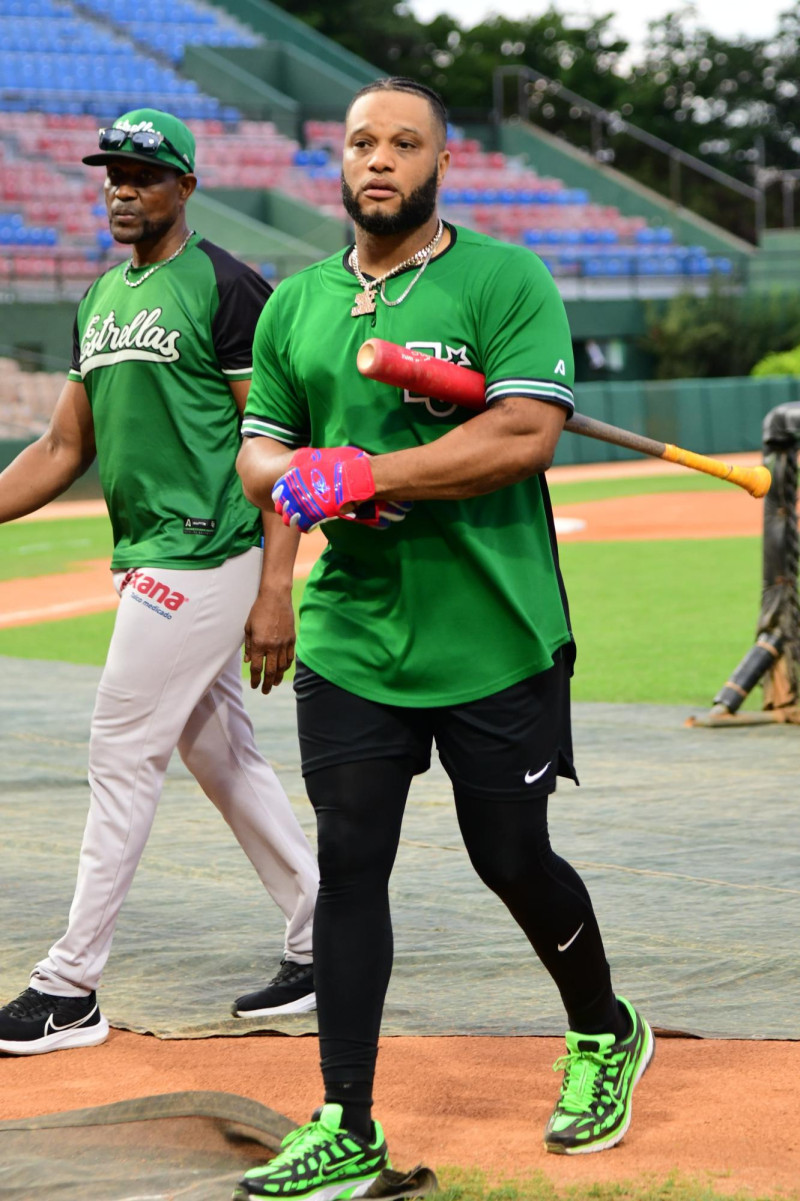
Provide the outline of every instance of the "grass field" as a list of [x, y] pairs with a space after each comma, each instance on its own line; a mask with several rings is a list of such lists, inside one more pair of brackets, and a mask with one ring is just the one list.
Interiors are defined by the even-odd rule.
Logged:
[[110, 558], [113, 547], [110, 524], [107, 516], [12, 523], [0, 526], [0, 581], [75, 570], [76, 563], [94, 559]]
[[549, 484], [549, 489], [554, 505], [575, 503], [610, 498], [671, 492], [724, 491], [731, 489], [730, 483], [699, 473], [684, 471], [676, 471], [664, 476], [645, 476], [614, 479], [601, 479]]
[[[714, 540], [675, 540], [652, 542], [561, 542], [561, 557], [578, 649], [575, 700], [664, 703], [706, 707], [752, 642], [760, 597], [760, 538], [730, 538]], [[0, 579], [70, 571], [78, 561], [108, 557], [111, 543], [108, 519], [100, 517], [10, 524], [0, 528]], [[115, 617], [111, 612], [0, 631], [0, 655], [102, 665]], [[554, 503], [564, 504], [615, 496], [679, 490], [712, 490], [729, 486], [707, 477], [676, 472], [670, 475], [561, 484], [552, 487]], [[303, 584], [296, 585], [295, 596], [298, 601]], [[748, 704], [760, 704], [755, 694]]]
[[[720, 1194], [712, 1182], [675, 1173], [660, 1181], [649, 1179], [629, 1182], [599, 1183], [559, 1188], [543, 1173], [538, 1172], [525, 1177], [507, 1180], [495, 1185], [490, 1185], [482, 1172], [449, 1168], [439, 1172], [440, 1191], [435, 1194], [436, 1201], [718, 1201]], [[725, 1192], [726, 1201], [767, 1201], [768, 1194], [762, 1195], [740, 1192]]]

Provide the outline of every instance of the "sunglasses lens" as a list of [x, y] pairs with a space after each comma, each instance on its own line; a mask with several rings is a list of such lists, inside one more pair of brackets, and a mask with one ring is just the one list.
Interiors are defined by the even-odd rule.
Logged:
[[130, 139], [133, 146], [137, 149], [146, 153], [156, 153], [161, 143], [162, 139], [160, 135], [145, 131], [140, 131], [133, 134]]
[[99, 149], [106, 151], [120, 150], [127, 141], [137, 152], [155, 156], [162, 144], [184, 163], [189, 171], [193, 170], [191, 164], [184, 154], [179, 153], [161, 133], [141, 130], [131, 133], [123, 129], [113, 127], [99, 130]]
[[112, 128], [99, 131], [99, 148], [103, 150], [117, 149], [121, 147], [127, 139], [127, 132], [121, 129]]

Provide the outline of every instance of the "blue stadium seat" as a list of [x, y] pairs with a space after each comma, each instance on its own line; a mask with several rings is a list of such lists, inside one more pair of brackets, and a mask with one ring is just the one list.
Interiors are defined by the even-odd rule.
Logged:
[[687, 257], [684, 261], [684, 270], [686, 274], [696, 276], [706, 276], [712, 273], [712, 259], [705, 254], [701, 255], [694, 254]]

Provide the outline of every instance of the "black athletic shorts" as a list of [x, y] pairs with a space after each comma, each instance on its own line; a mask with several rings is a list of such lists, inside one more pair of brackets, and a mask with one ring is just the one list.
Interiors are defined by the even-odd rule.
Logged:
[[471, 795], [502, 800], [524, 800], [553, 793], [558, 774], [579, 783], [573, 764], [569, 687], [574, 648], [571, 644], [555, 653], [553, 667], [485, 698], [449, 707], [409, 708], [371, 701], [339, 687], [298, 661], [294, 679], [303, 775], [333, 766], [370, 759], [401, 758], [411, 761], [413, 775], [427, 771], [434, 741], [443, 766], [455, 788]]

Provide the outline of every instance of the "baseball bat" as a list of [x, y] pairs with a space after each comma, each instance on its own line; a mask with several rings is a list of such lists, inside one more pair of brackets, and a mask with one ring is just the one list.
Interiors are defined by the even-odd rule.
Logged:
[[[362, 375], [390, 385], [405, 388], [417, 393], [478, 411], [485, 408], [485, 377], [477, 371], [373, 337], [364, 342], [358, 351], [357, 368]], [[576, 413], [566, 421], [564, 429], [717, 477], [737, 485], [756, 498], [765, 496], [771, 484], [771, 472], [764, 466], [747, 467], [735, 465], [638, 434]]]

